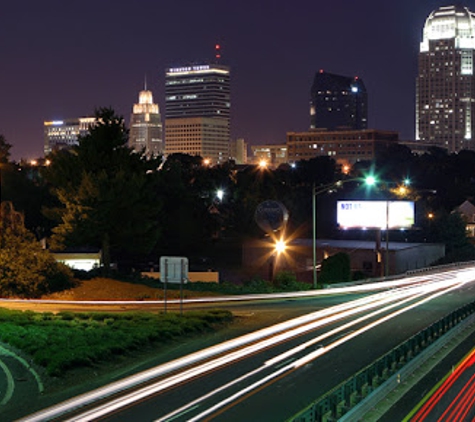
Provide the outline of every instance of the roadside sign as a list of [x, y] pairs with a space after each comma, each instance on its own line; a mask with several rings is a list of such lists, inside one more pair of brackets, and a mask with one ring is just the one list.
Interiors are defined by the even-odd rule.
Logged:
[[160, 259], [160, 277], [162, 282], [175, 283], [186, 283], [188, 280], [188, 258], [184, 257], [179, 257], [161, 256]]

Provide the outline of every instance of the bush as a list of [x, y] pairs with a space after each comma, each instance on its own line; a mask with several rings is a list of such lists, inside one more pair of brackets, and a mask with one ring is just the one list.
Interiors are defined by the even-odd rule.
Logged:
[[265, 280], [256, 277], [246, 282], [243, 285], [243, 291], [240, 292], [242, 293], [272, 293], [274, 290], [272, 285], [269, 281]]
[[294, 291], [309, 290], [309, 285], [305, 283], [298, 282], [296, 278], [295, 274], [289, 271], [281, 271], [276, 274], [275, 279], [275, 286], [278, 290], [287, 292]]
[[95, 365], [111, 357], [125, 354], [151, 344], [155, 344], [181, 337], [186, 334], [193, 335], [212, 330], [233, 320], [232, 313], [223, 310], [195, 311], [181, 315], [170, 313], [166, 314], [136, 313], [117, 314], [103, 313], [76, 314], [69, 312], [43, 315], [30, 312], [8, 311], [0, 309], [0, 321], [6, 321], [0, 325], [0, 340], [30, 355], [35, 363], [44, 367], [50, 375], [60, 376], [69, 369]]
[[337, 283], [346, 282], [350, 281], [351, 275], [350, 258], [347, 253], [340, 252], [329, 257], [323, 261], [319, 278], [319, 282], [323, 284]]

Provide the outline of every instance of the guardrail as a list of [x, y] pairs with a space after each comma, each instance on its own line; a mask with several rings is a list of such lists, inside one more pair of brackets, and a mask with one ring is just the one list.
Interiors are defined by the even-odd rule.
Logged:
[[452, 269], [463, 267], [475, 266], [475, 261], [465, 261], [463, 262], [453, 263], [421, 268], [419, 269], [409, 270], [403, 273], [390, 276], [362, 279], [344, 283], [325, 284], [322, 288], [345, 287], [363, 284], [380, 282], [394, 280], [404, 278], [415, 275], [420, 274], [437, 272], [444, 271], [449, 271]]
[[289, 419], [288, 422], [326, 422], [336, 420], [342, 417], [388, 379], [400, 371], [403, 366], [420, 354], [446, 333], [469, 316], [475, 313], [475, 301], [456, 310], [415, 335], [389, 352], [318, 399], [296, 415]]

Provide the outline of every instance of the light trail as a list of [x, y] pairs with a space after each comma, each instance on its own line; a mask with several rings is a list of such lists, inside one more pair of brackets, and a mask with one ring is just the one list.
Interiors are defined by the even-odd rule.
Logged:
[[[383, 308], [334, 329], [288, 351], [280, 354], [264, 363], [261, 367], [242, 376], [237, 381], [233, 381], [220, 387], [176, 410], [157, 420], [157, 422], [170, 421], [180, 413], [213, 396], [234, 385], [239, 381], [240, 382], [280, 362], [285, 360], [298, 353], [330, 337], [356, 325], [365, 320], [373, 317], [378, 314], [385, 312], [406, 302], [414, 300], [412, 296], [400, 302], [396, 303]], [[318, 351], [323, 353], [326, 347], [322, 346]], [[421, 296], [426, 293], [420, 293], [417, 297]], [[392, 297], [390, 301], [394, 301]]]
[[[440, 403], [443, 398], [467, 369], [475, 364], [475, 349], [473, 349], [447, 378], [422, 406], [411, 419], [412, 422], [421, 422], [426, 420], [434, 409], [437, 404]], [[457, 397], [445, 411], [439, 420], [451, 420], [449, 419], [442, 419], [442, 417], [446, 417], [451, 408], [455, 405], [460, 397], [460, 392]], [[457, 422], [464, 419], [451, 419]], [[472, 398], [474, 393], [472, 389]]]
[[[383, 290], [415, 284], [423, 282], [430, 282], [429, 277], [432, 279], [439, 276], [445, 276], [456, 272], [465, 271], [458, 269], [430, 275], [426, 274], [398, 279], [397, 280], [373, 282], [350, 286], [342, 287], [330, 287], [330, 288], [298, 292], [289, 292], [266, 294], [254, 294], [195, 298], [183, 299], [183, 303], [208, 303], [261, 300], [270, 299], [268, 300], [291, 298], [299, 298], [325, 296], [337, 294], [344, 294]], [[88, 300], [84, 301], [28, 299], [27, 302], [31, 304], [81, 305], [122, 305], [145, 306], [143, 305], [155, 306], [164, 304], [163, 300], [150, 300], [131, 301], [123, 300], [119, 301], [115, 300]], [[17, 299], [0, 298], [0, 303], [25, 303], [25, 300]], [[181, 299], [168, 299], [166, 304], [181, 304]]]
[[468, 413], [471, 409], [475, 400], [474, 396], [475, 388], [475, 375], [472, 375], [469, 381], [462, 389], [457, 395], [455, 399], [451, 402], [449, 406], [438, 420], [440, 422], [444, 421], [449, 422], [457, 422], [464, 421]]
[[274, 336], [277, 334], [314, 320], [317, 318], [321, 318], [346, 309], [356, 308], [362, 304], [393, 293], [394, 291], [379, 293], [368, 298], [362, 298], [351, 302], [338, 305], [277, 324], [203, 350], [175, 360], [109, 385], [84, 394], [71, 399], [52, 407], [36, 413], [24, 419], [33, 422], [39, 422], [49, 418], [53, 418], [88, 405], [96, 401], [103, 399], [139, 385], [182, 368], [230, 351], [270, 336]]
[[[268, 383], [285, 373], [295, 370], [309, 363], [322, 355], [366, 331], [408, 310], [418, 306], [439, 296], [446, 293], [448, 291], [442, 291], [434, 294], [418, 302], [384, 317], [332, 343], [309, 354], [305, 357], [284, 367], [249, 386], [239, 391], [209, 408], [187, 421], [192, 422], [198, 421], [226, 406], [263, 385]], [[460, 287], [457, 285], [447, 289], [449, 291]]]
[[[171, 376], [150, 386], [142, 388], [108, 404], [108, 411], [102, 406], [103, 415], [148, 396], [164, 390], [187, 380], [225, 365], [268, 347], [274, 346], [276, 337], [280, 341], [286, 340], [321, 326], [384, 304], [390, 301], [402, 299], [405, 295], [409, 296], [443, 288], [448, 285], [455, 284], [459, 285], [463, 279], [473, 278], [473, 270], [465, 273], [448, 272], [436, 277], [439, 281], [429, 282], [414, 285], [416, 278], [409, 282], [401, 283], [402, 287], [387, 291], [322, 310], [278, 324], [184, 357], [82, 395], [39, 412], [24, 419], [28, 421], [40, 421], [59, 417], [67, 413], [127, 390], [159, 377], [224, 353], [230, 353], [213, 360]], [[231, 351], [249, 345], [242, 350]], [[91, 420], [91, 419], [74, 419], [70, 420]], [[322, 353], [321, 349], [318, 354]]]
[[[177, 376], [168, 378], [166, 383], [160, 382], [127, 395], [83, 414], [78, 418], [73, 418], [69, 421], [83, 422], [102, 417], [134, 402], [145, 398], [150, 395], [156, 394], [173, 385], [182, 383], [198, 375], [228, 364], [237, 360], [281, 342], [295, 336], [337, 320], [365, 311], [385, 303], [392, 302], [405, 296], [409, 296], [412, 301], [414, 296], [413, 289], [420, 294], [427, 294], [428, 286], [418, 286], [410, 290], [404, 289], [378, 298], [372, 303], [366, 303], [357, 308], [340, 313], [336, 315], [332, 315], [322, 320], [316, 321], [262, 341], [238, 351], [214, 360], [191, 370], [185, 371]], [[445, 281], [431, 284], [432, 289], [441, 289], [459, 282], [452, 280], [443, 280]], [[389, 308], [400, 305], [400, 301], [398, 304], [392, 304]], [[186, 407], [193, 406], [197, 402], [192, 402]], [[323, 350], [318, 350], [317, 353], [321, 354]], [[180, 412], [186, 409], [180, 408]], [[277, 373], [281, 373], [280, 369]], [[282, 369], [289, 368], [288, 366]]]
[[206, 363], [168, 378], [164, 381], [158, 382], [152, 385], [133, 392], [116, 400], [114, 400], [89, 412], [83, 413], [80, 418], [73, 418], [69, 421], [84, 421], [96, 419], [130, 404], [136, 401], [158, 393], [173, 386], [180, 384], [198, 376], [219, 368], [275, 345], [307, 332], [349, 316], [360, 313], [385, 303], [391, 302], [395, 299], [413, 293], [403, 290], [397, 294], [385, 295], [382, 297], [373, 298], [368, 302], [368, 298], [364, 301], [365, 303], [354, 309], [350, 309], [315, 321], [307, 322], [305, 324], [266, 339]]

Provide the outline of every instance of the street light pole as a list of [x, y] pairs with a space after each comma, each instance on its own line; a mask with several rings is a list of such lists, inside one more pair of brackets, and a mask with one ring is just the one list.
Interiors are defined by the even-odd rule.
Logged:
[[313, 286], [316, 290], [317, 286], [317, 250], [316, 233], [317, 229], [316, 212], [316, 196], [322, 194], [340, 186], [347, 182], [358, 181], [362, 181], [368, 186], [374, 185], [377, 181], [373, 175], [369, 175], [364, 178], [359, 177], [355, 178], [340, 180], [324, 185], [317, 191], [316, 189], [315, 182], [313, 183], [312, 190], [312, 223], [313, 229], [312, 238], [313, 260]]
[[313, 242], [313, 288], [316, 289], [317, 287], [317, 279], [316, 256], [316, 192], [315, 183], [313, 183], [312, 192], [312, 211], [313, 233], [313, 238], [312, 236]]

